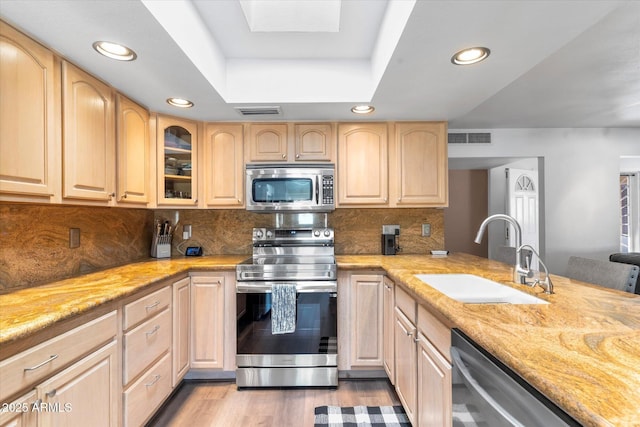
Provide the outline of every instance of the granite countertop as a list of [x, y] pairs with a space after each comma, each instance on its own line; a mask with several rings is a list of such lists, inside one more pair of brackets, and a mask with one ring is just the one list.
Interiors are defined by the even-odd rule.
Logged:
[[[420, 303], [435, 311], [515, 371], [536, 388], [586, 426], [640, 426], [640, 401], [637, 396], [640, 389], [640, 296], [601, 288], [553, 275], [556, 294], [546, 296], [539, 287], [534, 289], [512, 283], [510, 266], [493, 261], [464, 254], [452, 254], [445, 257], [425, 255], [340, 255], [336, 257], [339, 269], [384, 269], [390, 278], [410, 291]], [[211, 256], [199, 258], [180, 258], [145, 261], [18, 291], [0, 296], [0, 345], [27, 337], [60, 321], [88, 311], [103, 304], [129, 295], [177, 274], [200, 270], [231, 270], [248, 256]], [[549, 305], [462, 304], [449, 298], [414, 277], [418, 273], [469, 273], [507, 284], [548, 301]]]

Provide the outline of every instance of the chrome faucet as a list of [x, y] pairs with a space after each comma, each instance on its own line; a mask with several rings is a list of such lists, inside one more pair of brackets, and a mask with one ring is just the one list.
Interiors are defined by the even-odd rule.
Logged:
[[538, 279], [536, 279], [532, 282], [526, 282], [529, 286], [534, 287], [537, 285], [541, 286], [546, 294], [553, 294], [553, 284], [551, 280], [549, 275], [549, 271], [537, 252], [532, 246], [528, 244], [524, 244], [517, 248], [517, 253], [519, 253], [525, 248], [533, 252], [536, 256], [540, 264], [544, 269], [545, 275], [545, 279], [541, 281]]
[[531, 277], [532, 273], [528, 266], [525, 269], [521, 264], [522, 236], [521, 228], [516, 219], [508, 215], [502, 214], [495, 214], [486, 218], [481, 224], [475, 239], [475, 243], [479, 244], [481, 241], [485, 230], [490, 222], [497, 220], [503, 220], [513, 225], [515, 231], [516, 249], [516, 262], [513, 274], [513, 282], [527, 285], [526, 278]]

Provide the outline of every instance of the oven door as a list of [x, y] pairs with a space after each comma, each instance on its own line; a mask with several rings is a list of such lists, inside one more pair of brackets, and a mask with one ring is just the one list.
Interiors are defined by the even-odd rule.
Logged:
[[331, 281], [325, 282], [298, 282], [296, 298], [296, 323], [295, 332], [284, 334], [273, 334], [271, 318], [271, 282], [237, 283], [237, 325], [236, 380], [238, 387], [287, 386], [337, 386], [337, 284]]

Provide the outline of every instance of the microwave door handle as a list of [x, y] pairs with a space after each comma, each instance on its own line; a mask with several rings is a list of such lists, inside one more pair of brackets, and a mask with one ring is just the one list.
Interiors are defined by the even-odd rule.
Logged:
[[317, 175], [315, 178], [315, 191], [316, 205], [319, 205], [319, 180]]
[[454, 345], [449, 349], [453, 364], [458, 370], [467, 386], [471, 388], [478, 395], [501, 417], [515, 427], [525, 427], [517, 419], [504, 408], [481, 386], [464, 364], [459, 350]]

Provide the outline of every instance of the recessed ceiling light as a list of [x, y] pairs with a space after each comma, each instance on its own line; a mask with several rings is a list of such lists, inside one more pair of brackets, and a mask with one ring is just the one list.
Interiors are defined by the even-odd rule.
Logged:
[[98, 41], [93, 43], [93, 48], [99, 53], [103, 55], [112, 59], [123, 61], [132, 61], [137, 58], [137, 54], [132, 50], [126, 46], [111, 42], [103, 41]]
[[169, 98], [165, 101], [169, 104], [176, 107], [183, 108], [190, 108], [194, 106], [194, 103], [188, 100], [180, 98]]
[[351, 108], [351, 111], [356, 114], [368, 114], [372, 113], [375, 109], [373, 106], [369, 105], [359, 105]]
[[476, 63], [481, 61], [487, 58], [490, 54], [490, 50], [485, 47], [474, 47], [472, 48], [464, 49], [454, 54], [451, 59], [451, 63], [458, 65], [468, 65]]

